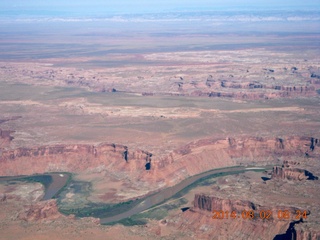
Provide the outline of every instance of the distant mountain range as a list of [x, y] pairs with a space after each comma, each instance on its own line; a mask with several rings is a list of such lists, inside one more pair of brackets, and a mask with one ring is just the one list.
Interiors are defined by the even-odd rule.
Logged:
[[193, 22], [202, 21], [217, 23], [222, 22], [277, 22], [290, 21], [294, 22], [301, 21], [320, 21], [320, 11], [278, 11], [274, 10], [258, 11], [251, 11], [247, 10], [243, 11], [209, 11], [187, 12], [156, 13], [140, 14], [114, 14], [98, 15], [94, 14], [90, 15], [82, 16], [76, 13], [71, 15], [60, 12], [48, 11], [44, 12], [38, 11], [30, 11], [26, 12], [16, 11], [0, 11], [0, 21], [11, 22], [43, 22], [47, 21], [52, 22], [87, 22], [96, 21], [119, 22], [159, 22], [182, 21], [189, 21]]

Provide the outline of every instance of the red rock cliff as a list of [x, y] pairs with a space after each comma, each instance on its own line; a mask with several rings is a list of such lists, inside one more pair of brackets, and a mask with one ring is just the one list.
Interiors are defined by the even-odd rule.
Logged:
[[248, 201], [238, 200], [222, 199], [212, 196], [204, 194], [196, 194], [194, 200], [194, 207], [203, 210], [211, 211], [215, 210], [220, 211], [220, 210], [227, 211], [232, 212], [230, 211], [235, 211], [240, 212], [244, 210], [255, 210], [256, 206], [252, 202]]
[[[276, 211], [285, 209], [290, 212], [291, 220], [294, 220], [295, 212], [299, 209], [294, 207], [274, 206], [262, 206], [254, 203], [247, 200], [223, 199], [216, 197], [212, 195], [204, 194], [195, 194], [194, 201], [194, 209], [204, 210], [209, 212], [216, 211], [228, 211], [230, 214], [233, 210], [239, 214], [243, 211], [248, 211], [253, 210], [255, 214], [255, 220], [261, 220], [259, 216], [260, 211], [265, 210], [271, 210], [273, 213], [273, 215], [278, 213]], [[276, 216], [274, 220], [279, 220]]]
[[0, 175], [14, 175], [40, 173], [54, 171], [68, 171], [72, 172], [93, 171], [100, 171], [107, 170], [122, 175], [129, 175], [133, 179], [137, 179], [151, 183], [163, 181], [167, 186], [173, 185], [186, 178], [193, 175], [216, 168], [245, 164], [259, 163], [264, 162], [272, 163], [277, 160], [279, 156], [294, 156], [299, 155], [304, 157], [307, 152], [310, 157], [319, 155], [319, 141], [314, 138], [302, 137], [270, 138], [244, 137], [242, 138], [212, 139], [202, 140], [188, 144], [176, 150], [165, 157], [160, 159], [146, 151], [128, 149], [126, 146], [113, 144], [87, 145], [83, 144], [63, 145], [44, 146], [32, 148], [19, 148], [0, 152]]
[[309, 229], [305, 229], [301, 228], [303, 229], [297, 229], [296, 232], [296, 239], [294, 240], [319, 240], [320, 238], [320, 231], [318, 230]]
[[[181, 229], [188, 231], [190, 230], [194, 234], [196, 239], [214, 239], [218, 237], [222, 239], [274, 239], [275, 236], [285, 234], [289, 226], [293, 219], [288, 220], [280, 220], [276, 217], [277, 211], [285, 209], [294, 214], [297, 209], [292, 207], [276, 206], [261, 206], [250, 201], [246, 200], [223, 199], [207, 194], [196, 194], [194, 200], [194, 206], [174, 219], [175, 224]], [[213, 210], [222, 211], [236, 211], [237, 215], [240, 214], [239, 218], [224, 217], [221, 219], [213, 219]], [[271, 210], [275, 216], [267, 220], [262, 220], [259, 216], [259, 210]], [[241, 213], [245, 210], [253, 210], [256, 217], [249, 220], [241, 217]]]
[[312, 180], [316, 180], [319, 178], [315, 176], [310, 172], [306, 170], [302, 169], [294, 168], [288, 168], [276, 166], [273, 169], [272, 174], [272, 178], [275, 179], [280, 179], [297, 180], [302, 181], [300, 180], [305, 180], [309, 179]]
[[168, 179], [180, 179], [216, 168], [242, 164], [265, 163], [273, 164], [279, 157], [301, 156], [305, 156], [306, 152], [310, 156], [318, 156], [320, 153], [319, 140], [316, 145], [314, 138], [306, 137], [269, 138], [247, 137], [241, 138], [211, 139], [206, 139], [190, 143], [176, 150], [164, 158], [159, 160], [157, 158], [153, 165], [153, 169], [159, 178]]
[[2, 151], [0, 159], [1, 166], [0, 171], [0, 175], [15, 175], [39, 173], [54, 171], [62, 171], [79, 172], [97, 169], [112, 169], [115, 171], [119, 171], [126, 170], [132, 172], [136, 169], [143, 169], [146, 161], [150, 161], [150, 153], [141, 150], [131, 151], [125, 146], [113, 144], [101, 144], [97, 146], [80, 144], [76, 144], [72, 145], [62, 145], [44, 146], [32, 148], [19, 148], [12, 150]]

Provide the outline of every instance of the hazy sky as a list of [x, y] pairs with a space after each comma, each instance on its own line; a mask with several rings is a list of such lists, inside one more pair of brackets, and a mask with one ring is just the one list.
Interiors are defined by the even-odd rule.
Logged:
[[18, 12], [31, 11], [51, 11], [77, 13], [90, 13], [97, 12], [101, 13], [106, 12], [123, 12], [127, 13], [169, 11], [200, 9], [210, 10], [246, 8], [273, 9], [286, 9], [290, 10], [309, 9], [320, 10], [320, 0], [210, 0], [136, 0], [138, 1], [130, 0], [0, 0], [0, 11], [14, 11]]

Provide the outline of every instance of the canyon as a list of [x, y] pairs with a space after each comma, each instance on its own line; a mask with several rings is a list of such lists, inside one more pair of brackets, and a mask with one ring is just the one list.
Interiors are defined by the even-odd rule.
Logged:
[[272, 175], [272, 178], [276, 178], [294, 180], [301, 180], [299, 181], [306, 179], [311, 180], [318, 179], [318, 177], [316, 177], [310, 172], [302, 169], [294, 168], [288, 168], [274, 167]]
[[[287, 158], [308, 156], [314, 158], [319, 156], [320, 152], [320, 143], [318, 139], [308, 137], [262, 138], [241, 138], [213, 139], [206, 139], [190, 143], [174, 151], [167, 156], [156, 159], [150, 152], [142, 150], [131, 150], [127, 146], [102, 143], [98, 145], [60, 145], [46, 146], [31, 148], [19, 148], [12, 150], [2, 150], [0, 160], [2, 167], [0, 173], [3, 176], [22, 175], [29, 175], [50, 172], [74, 172], [80, 174], [86, 172], [113, 172], [113, 174], [123, 178], [128, 176], [132, 179], [148, 182], [152, 187], [152, 184], [161, 182], [166, 186], [171, 186], [188, 177], [216, 168], [241, 165], [260, 164], [275, 164], [279, 163], [279, 158], [285, 159]], [[311, 174], [302, 170], [293, 170], [290, 168], [283, 169], [279, 167], [275, 167], [272, 177], [287, 178], [285, 177], [302, 178]], [[29, 164], [34, 167], [28, 168]]]
[[[188, 223], [195, 229], [201, 229], [202, 226], [206, 226], [205, 236], [209, 238], [219, 235], [223, 235], [221, 228], [224, 229], [227, 224], [232, 228], [232, 232], [238, 233], [238, 237], [247, 237], [251, 239], [261, 237], [262, 232], [265, 239], [319, 239], [320, 233], [314, 226], [308, 227], [302, 225], [310, 225], [306, 220], [311, 213], [307, 211], [305, 217], [297, 216], [297, 212], [303, 212], [304, 210], [288, 206], [261, 206], [249, 201], [241, 200], [220, 199], [212, 195], [200, 194], [196, 194], [194, 200], [194, 205], [185, 216], [188, 220], [192, 219], [192, 223]], [[214, 214], [214, 210], [230, 214], [233, 212], [237, 214], [234, 218], [229, 217], [225, 217], [221, 219], [212, 219]], [[243, 212], [246, 213], [252, 211], [254, 212], [254, 219], [248, 219], [243, 217]], [[288, 217], [287, 219], [279, 218], [278, 214], [280, 211], [280, 218], [283, 211], [287, 211]], [[270, 219], [265, 219], [264, 213], [270, 212]], [[294, 224], [298, 224], [296, 226], [299, 230], [294, 229]], [[184, 227], [186, 223], [179, 223]], [[228, 236], [228, 238], [233, 239], [233, 236]], [[257, 231], [252, 231], [253, 227]], [[277, 234], [280, 232], [285, 232], [282, 234]], [[247, 229], [244, 231], [241, 229]]]
[[[46, 59], [46, 63], [28, 62], [16, 63], [0, 62], [0, 74], [11, 82], [16, 83], [22, 82], [20, 76], [24, 76], [23, 83], [30, 83], [40, 85], [47, 85], [79, 87], [95, 92], [122, 92], [140, 94], [147, 96], [162, 95], [225, 98], [241, 100], [250, 99], [254, 100], [265, 99], [303, 97], [310, 97], [319, 95], [317, 91], [320, 87], [320, 81], [317, 76], [317, 57], [312, 52], [308, 55], [308, 59], [296, 59], [300, 57], [295, 51], [283, 54], [265, 49], [259, 49], [254, 52], [242, 49], [236, 52], [237, 57], [242, 60], [237, 63], [230, 61], [229, 55], [234, 55], [235, 51], [193, 52], [167, 53], [151, 54], [144, 53], [131, 55], [113, 54], [111, 58], [139, 62], [142, 58], [146, 63], [150, 62], [143, 72], [138, 71], [136, 67], [130, 66], [114, 66], [107, 68], [96, 66], [94, 72], [85, 66], [96, 60], [92, 57], [77, 59], [79, 66], [83, 66], [80, 70], [73, 67], [62, 67], [59, 59]], [[167, 66], [166, 62], [172, 62], [171, 67]], [[108, 59], [99, 60], [107, 64]], [[204, 63], [203, 53], [208, 61]], [[190, 71], [190, 66], [198, 66]], [[246, 62], [252, 62], [249, 67]], [[262, 58], [265, 63], [261, 65]], [[271, 61], [277, 58], [276, 62]], [[179, 68], [179, 74], [176, 73]]]
[[[320, 183], [320, 84], [319, 13], [315, 11], [278, 11], [249, 12], [242, 10], [231, 12], [182, 12], [151, 15], [147, 14], [90, 17], [28, 18], [21, 16], [15, 20], [1, 16], [0, 65], [0, 237], [6, 239], [206, 239], [316, 240], [320, 238]], [[127, 218], [115, 218], [123, 213]]]
[[[171, 225], [182, 229], [196, 238], [205, 239], [217, 239], [221, 238], [232, 239], [244, 238], [251, 239], [318, 239], [320, 235], [318, 227], [318, 220], [319, 216], [317, 211], [319, 204], [318, 197], [319, 186], [317, 177], [308, 180], [305, 176], [303, 179], [300, 175], [311, 170], [317, 175], [319, 175], [319, 167], [314, 167], [314, 163], [319, 161], [298, 157], [293, 161], [284, 161], [283, 171], [289, 175], [279, 175], [281, 167], [277, 167], [261, 176], [261, 174], [250, 172], [243, 174], [222, 177], [213, 185], [204, 185], [193, 190], [189, 195], [190, 199], [188, 204], [189, 208], [182, 213], [171, 215], [166, 219], [166, 225]], [[309, 170], [295, 170], [298, 165], [300, 168]], [[250, 210], [254, 217], [250, 218]], [[284, 212], [286, 212], [286, 217], [282, 217]]]
[[[318, 188], [320, 145], [318, 130], [318, 108], [314, 104], [318, 98], [314, 96], [295, 104], [281, 103], [282, 99], [275, 103], [260, 103], [255, 99], [242, 103], [223, 99], [212, 103], [209, 97], [204, 101], [202, 96], [186, 100], [193, 104], [197, 98], [203, 101], [199, 111], [197, 107], [183, 106], [176, 98], [185, 98], [185, 96], [174, 96], [170, 101], [178, 101], [167, 107], [160, 96], [134, 96], [120, 95], [116, 92], [104, 93], [117, 95], [102, 95], [96, 101], [116, 99], [116, 107], [90, 102], [88, 96], [71, 89], [71, 94], [80, 94], [82, 101], [70, 100], [69, 91], [40, 87], [36, 94], [23, 96], [26, 100], [3, 99], [0, 107], [8, 113], [1, 119], [0, 176], [32, 175], [53, 172], [71, 172], [73, 176], [72, 184], [66, 187], [63, 194], [56, 200], [40, 201], [41, 196], [35, 199], [29, 197], [35, 194], [32, 183], [1, 184], [2, 223], [10, 225], [11, 232], [21, 233], [20, 224], [27, 225], [31, 232], [39, 222], [42, 230], [56, 236], [55, 229], [61, 229], [62, 233], [67, 234], [60, 226], [68, 226], [69, 231], [75, 232], [69, 238], [79, 238], [80, 228], [92, 229], [96, 236], [110, 236], [119, 230], [124, 237], [134, 232], [139, 239], [171, 237], [177, 239], [217, 239], [221, 238], [236, 239], [276, 239], [290, 234], [298, 239], [317, 238], [319, 234], [317, 209], [319, 205], [317, 198]], [[117, 204], [136, 200], [178, 184], [184, 180], [210, 170], [238, 166], [250, 167], [271, 165], [275, 168], [267, 173], [250, 172], [214, 178], [217, 182], [207, 186], [193, 187], [191, 191], [182, 196], [183, 204], [166, 212], [162, 219], [147, 218], [146, 229], [139, 226], [101, 225], [99, 218], [79, 218], [72, 214], [66, 216], [57, 211], [64, 205], [71, 209], [100, 204]], [[297, 210], [308, 211], [307, 219], [302, 222], [293, 218], [284, 220], [212, 219], [212, 208], [219, 210], [237, 209], [240, 213], [245, 209], [256, 208], [255, 213], [262, 209], [273, 211], [276, 218], [277, 211], [290, 210], [291, 216]], [[173, 199], [141, 215], [160, 209], [180, 200]], [[62, 101], [52, 100], [50, 96], [52, 90], [54, 94], [67, 94]], [[16, 91], [24, 91], [25, 85], [3, 85]], [[148, 106], [134, 105], [144, 98], [150, 101]], [[88, 186], [88, 190], [77, 192], [72, 186]], [[42, 118], [34, 118], [36, 110], [42, 112]], [[38, 192], [43, 195], [45, 190], [38, 184]], [[83, 119], [83, 122], [70, 122], [69, 119]], [[188, 131], [200, 133], [189, 137]], [[27, 197], [28, 203], [18, 207]], [[218, 199], [213, 207], [210, 199]], [[262, 120], [271, 115], [268, 123]], [[157, 105], [154, 111], [150, 104]], [[94, 125], [86, 125], [87, 120]], [[179, 208], [187, 208], [183, 213]], [[167, 125], [173, 126], [166, 131]], [[44, 94], [48, 100], [42, 100]], [[41, 231], [35, 235], [40, 237]]]

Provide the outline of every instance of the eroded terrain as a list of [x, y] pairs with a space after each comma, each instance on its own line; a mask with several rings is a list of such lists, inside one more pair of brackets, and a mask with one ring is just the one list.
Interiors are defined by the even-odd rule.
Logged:
[[[319, 223], [320, 131], [320, 94], [319, 49], [315, 43], [319, 38], [318, 34], [284, 35], [216, 35], [215, 39], [210, 35], [177, 36], [184, 47], [170, 41], [170, 37], [152, 37], [142, 34], [140, 38], [134, 37], [131, 43], [125, 36], [118, 44], [127, 44], [133, 50], [121, 49], [110, 53], [105, 40], [117, 42], [110, 36], [93, 36], [85, 40], [93, 45], [77, 45], [72, 54], [61, 57], [61, 50], [68, 52], [69, 45], [62, 45], [77, 40], [77, 35], [65, 34], [66, 38], [51, 37], [46, 45], [34, 49], [30, 43], [44, 41], [48, 36], [40, 36], [37, 41], [17, 36], [12, 41], [21, 48], [25, 47], [25, 55], [8, 48], [0, 60], [0, 176], [28, 175], [55, 172], [60, 174], [71, 173], [72, 177], [53, 200], [42, 201], [46, 188], [38, 182], [14, 181], [0, 181], [0, 233], [8, 239], [66, 239], [141, 239], [281, 239], [290, 235], [294, 239], [317, 239], [320, 235]], [[128, 210], [153, 193], [175, 186], [182, 181], [211, 170], [236, 167], [252, 167], [253, 171], [207, 176], [163, 202], [116, 224], [109, 226], [101, 225], [99, 217], [104, 218]], [[252, 210], [257, 214], [262, 210], [273, 210], [273, 219], [212, 219], [214, 210], [242, 212]], [[277, 211], [288, 210], [292, 215], [287, 219], [277, 219]], [[295, 210], [307, 211], [307, 216], [294, 219]], [[195, 43], [199, 44], [196, 50], [185, 48]], [[229, 47], [220, 47], [222, 42], [227, 42]], [[6, 39], [2, 39], [2, 45], [6, 47]]]

